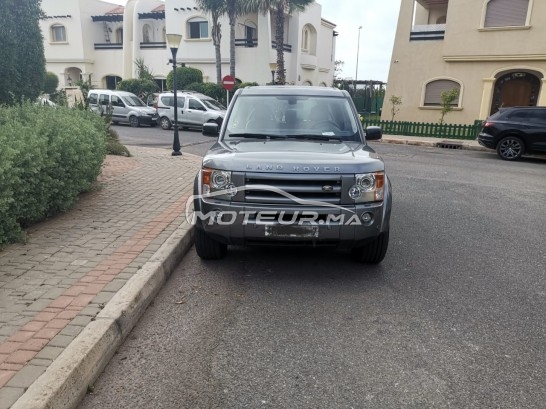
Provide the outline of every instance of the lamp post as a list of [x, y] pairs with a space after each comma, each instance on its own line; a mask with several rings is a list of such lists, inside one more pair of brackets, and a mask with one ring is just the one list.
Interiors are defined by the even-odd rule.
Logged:
[[180, 148], [181, 148], [179, 139], [178, 116], [177, 92], [176, 73], [176, 55], [183, 35], [177, 34], [166, 34], [168, 46], [171, 50], [172, 54], [173, 72], [173, 82], [174, 104], [174, 130], [173, 149], [172, 156], [178, 156], [182, 155]]
[[357, 83], [358, 77], [358, 71], [359, 53], [360, 35], [362, 27], [363, 26], [359, 26], [358, 30], [358, 35], [357, 52], [356, 65], [355, 82], [354, 86], [355, 96], [356, 96]]
[[272, 85], [275, 85], [275, 73], [277, 69], [277, 64], [275, 63], [270, 63], [269, 66], [271, 71], [272, 77]]

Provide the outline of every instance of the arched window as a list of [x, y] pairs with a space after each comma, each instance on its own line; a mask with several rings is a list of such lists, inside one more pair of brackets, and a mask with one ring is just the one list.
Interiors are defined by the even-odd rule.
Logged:
[[204, 18], [200, 17], [195, 17], [187, 21], [187, 26], [188, 34], [188, 38], [193, 39], [200, 39], [209, 37], [209, 28], [208, 30], [209, 25], [208, 21]]
[[445, 91], [449, 91], [455, 89], [459, 90], [459, 96], [451, 105], [455, 106], [459, 106], [460, 96], [460, 84], [454, 81], [445, 79], [441, 79], [432, 81], [426, 84], [425, 94], [423, 106], [442, 106], [442, 101], [441, 94]]
[[152, 42], [152, 30], [149, 24], [144, 24], [143, 29], [143, 41], [144, 43], [148, 43]]
[[118, 28], [115, 33], [116, 35], [116, 43], [121, 44], [123, 43], [123, 28]]
[[51, 41], [54, 42], [66, 42], [66, 30], [64, 26], [60, 24], [55, 24], [51, 26]]
[[302, 51], [306, 52], [311, 55], [316, 55], [317, 33], [314, 27], [310, 24], [306, 24], [302, 30], [302, 40], [301, 47]]
[[484, 23], [484, 27], [524, 26], [526, 24], [529, 5], [529, 0], [490, 0], [486, 7], [486, 13]]

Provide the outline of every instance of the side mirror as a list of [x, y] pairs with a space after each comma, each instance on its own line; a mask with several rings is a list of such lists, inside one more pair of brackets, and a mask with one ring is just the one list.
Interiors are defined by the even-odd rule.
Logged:
[[368, 126], [366, 129], [366, 140], [380, 140], [382, 137], [382, 131], [380, 127], [376, 126]]
[[217, 123], [214, 123], [210, 122], [212, 123], [207, 123], [203, 124], [202, 134], [208, 136], [215, 136], [219, 134], [219, 128]]

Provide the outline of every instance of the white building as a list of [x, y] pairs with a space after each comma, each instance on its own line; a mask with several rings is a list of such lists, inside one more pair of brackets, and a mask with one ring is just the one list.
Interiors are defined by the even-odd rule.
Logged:
[[[202, 70], [205, 81], [216, 82], [216, 67], [215, 52], [211, 36], [212, 21], [209, 14], [202, 11], [193, 0], [129, 0], [124, 7], [98, 0], [42, 0], [42, 8], [46, 16], [40, 23], [43, 34], [46, 60], [46, 70], [55, 73], [59, 78], [59, 87], [69, 87], [79, 79], [90, 79], [94, 87], [113, 88], [119, 80], [136, 77], [136, 60], [142, 60], [153, 73], [159, 85], [165, 88], [165, 78], [173, 66], [168, 64], [172, 52], [167, 48], [165, 36], [166, 32], [184, 35], [177, 56], [177, 63]], [[335, 56], [335, 25], [321, 17], [321, 5], [314, 2], [304, 11], [287, 17], [284, 31], [286, 76], [287, 82], [292, 84], [330, 86], [333, 80]], [[236, 76], [239, 81], [264, 84], [272, 79], [270, 64], [276, 61], [274, 16], [268, 13], [243, 16], [239, 18], [236, 27]], [[222, 61], [222, 76], [229, 74], [229, 23], [226, 15], [221, 18], [222, 42], [221, 47]]]

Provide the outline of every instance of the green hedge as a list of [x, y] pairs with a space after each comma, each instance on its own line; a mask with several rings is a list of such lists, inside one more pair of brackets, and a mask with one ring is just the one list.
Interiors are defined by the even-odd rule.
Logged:
[[107, 125], [102, 118], [90, 112], [60, 107], [53, 108], [27, 103], [18, 106], [10, 107], [0, 106], [0, 247], [7, 243], [21, 240], [23, 236], [22, 229], [55, 214], [65, 211], [73, 205], [80, 193], [89, 190], [99, 174], [106, 152]]

